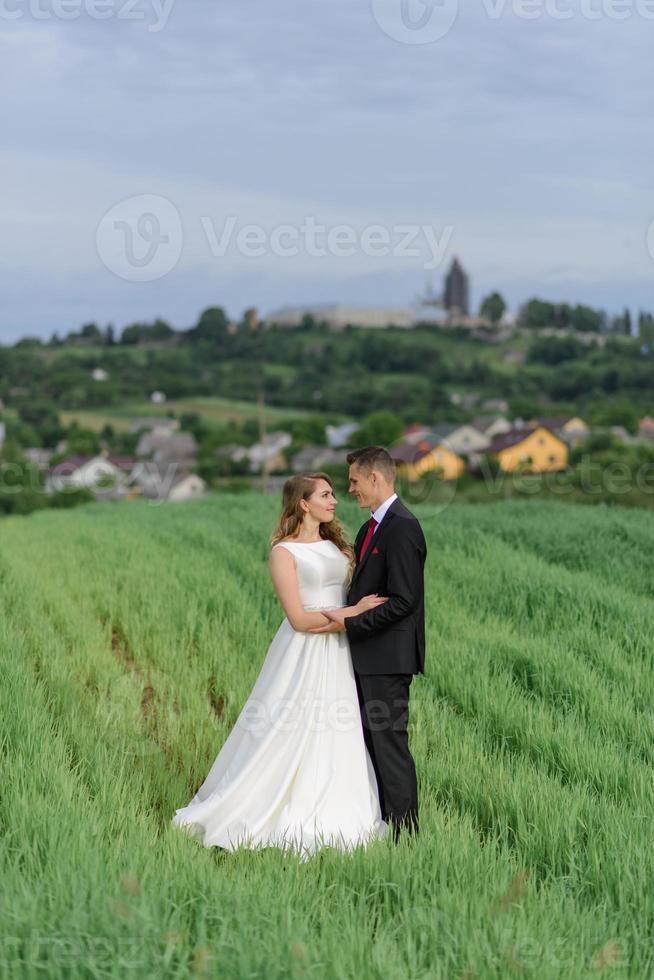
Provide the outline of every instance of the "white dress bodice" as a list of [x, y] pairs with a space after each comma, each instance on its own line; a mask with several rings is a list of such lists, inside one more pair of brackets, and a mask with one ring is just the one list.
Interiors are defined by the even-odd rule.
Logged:
[[302, 605], [307, 610], [342, 607], [346, 604], [346, 595], [349, 566], [349, 559], [332, 541], [323, 540], [311, 543], [288, 541], [280, 542], [273, 547], [284, 547], [294, 556]]

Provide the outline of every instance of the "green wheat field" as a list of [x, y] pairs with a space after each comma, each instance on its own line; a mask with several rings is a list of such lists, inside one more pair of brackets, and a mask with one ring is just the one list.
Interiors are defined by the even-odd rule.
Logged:
[[[268, 536], [276, 515], [277, 498], [219, 496], [181, 505], [100, 504], [2, 521], [0, 542], [1, 773], [0, 977], [131, 978], [385, 978], [648, 977], [654, 975], [654, 525], [645, 511], [527, 502], [415, 509], [427, 534], [427, 673], [412, 685], [411, 739], [420, 779], [422, 836], [415, 842], [382, 841], [348, 856], [328, 849], [305, 863], [274, 849], [230, 854], [202, 846], [170, 825], [172, 814], [194, 794], [239, 713], [283, 615], [267, 577]], [[363, 514], [346, 501], [340, 512], [352, 532]]]

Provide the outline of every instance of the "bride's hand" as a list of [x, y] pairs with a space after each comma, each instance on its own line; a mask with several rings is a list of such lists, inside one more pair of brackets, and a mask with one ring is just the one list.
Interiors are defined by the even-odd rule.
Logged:
[[354, 614], [358, 614], [374, 608], [388, 601], [388, 597], [381, 597], [376, 594], [372, 594], [362, 598], [353, 608]]

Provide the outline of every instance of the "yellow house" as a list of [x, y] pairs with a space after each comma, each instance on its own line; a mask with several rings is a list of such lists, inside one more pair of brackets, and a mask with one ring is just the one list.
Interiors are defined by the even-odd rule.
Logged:
[[579, 417], [556, 416], [552, 417], [542, 416], [529, 420], [528, 425], [531, 429], [541, 426], [564, 439], [567, 444], [574, 447], [587, 438], [590, 433], [589, 427], [583, 419]]
[[465, 462], [460, 456], [441, 443], [434, 444], [434, 440], [421, 440], [415, 444], [404, 442], [396, 445], [389, 450], [395, 461], [400, 474], [405, 476], [412, 482], [418, 480], [427, 473], [442, 470], [440, 478], [444, 480], [454, 480], [465, 472]]
[[535, 473], [565, 470], [568, 462], [568, 448], [565, 442], [544, 426], [537, 426], [532, 429], [515, 429], [499, 437], [491, 443], [488, 452], [497, 456], [502, 469], [507, 472], [520, 471]]
[[581, 417], [573, 417], [566, 422], [562, 428], [561, 434], [570, 447], [574, 448], [587, 439], [590, 434], [590, 428]]
[[562, 431], [567, 434], [577, 434], [587, 436], [590, 431], [588, 426], [582, 418], [578, 417], [572, 417], [562, 426]]
[[465, 472], [465, 464], [463, 459], [449, 448], [443, 445], [439, 445], [423, 456], [417, 463], [413, 464], [413, 476], [409, 475], [409, 479], [417, 479], [429, 472], [441, 470], [440, 478], [444, 480], [455, 480]]

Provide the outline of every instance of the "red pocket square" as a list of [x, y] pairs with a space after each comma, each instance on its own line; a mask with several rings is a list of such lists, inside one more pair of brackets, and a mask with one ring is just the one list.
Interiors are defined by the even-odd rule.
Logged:
[[379, 549], [376, 547], [374, 547], [372, 553], [372, 555], [379, 555], [380, 553]]

